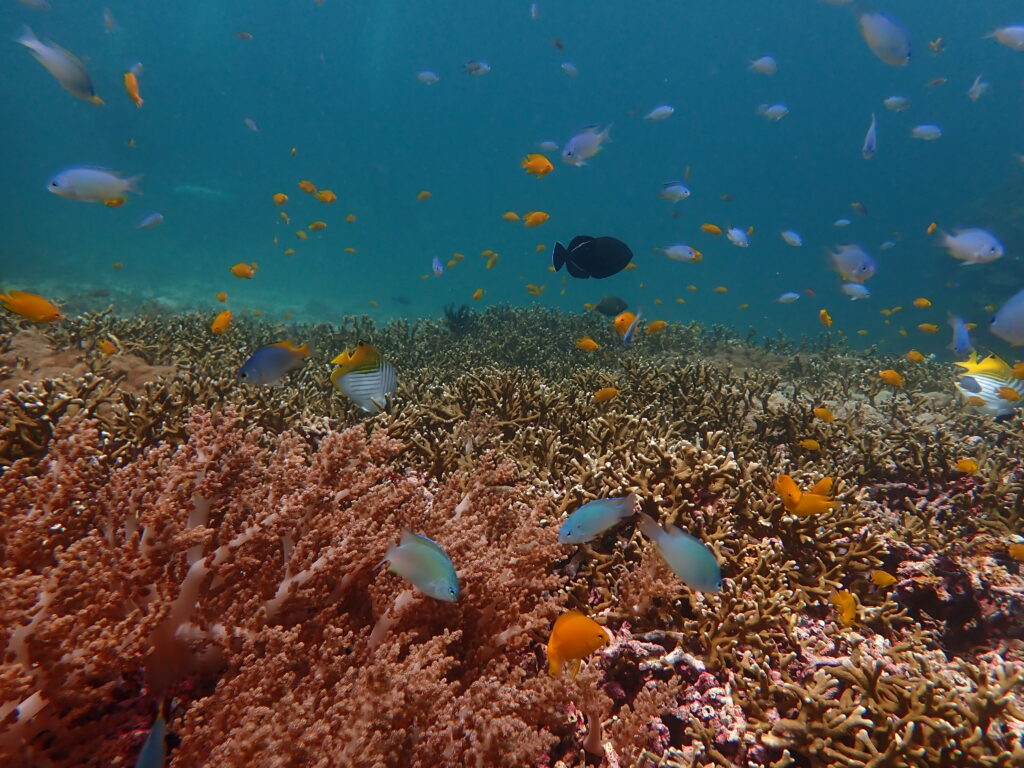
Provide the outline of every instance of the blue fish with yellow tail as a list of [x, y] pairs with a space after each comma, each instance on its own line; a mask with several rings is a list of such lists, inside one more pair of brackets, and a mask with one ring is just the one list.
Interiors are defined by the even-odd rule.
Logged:
[[692, 589], [703, 592], [716, 593], [720, 590], [722, 583], [721, 568], [714, 555], [708, 547], [695, 538], [673, 525], [663, 528], [646, 514], [641, 513], [639, 517], [639, 526], [644, 535], [651, 539], [664, 559], [679, 579]]
[[625, 497], [598, 499], [585, 504], [570, 515], [559, 529], [558, 542], [565, 544], [580, 544], [591, 540], [614, 526], [635, 511], [638, 499], [634, 492]]
[[413, 532], [403, 527], [399, 544], [390, 546], [385, 554], [384, 561], [388, 562], [388, 570], [411, 582], [415, 587], [428, 596], [442, 601], [453, 602], [459, 600], [460, 590], [457, 574], [450, 558], [440, 545], [425, 536]]
[[384, 409], [397, 388], [397, 380], [394, 369], [381, 355], [375, 347], [363, 341], [359, 341], [352, 352], [345, 351], [333, 359], [332, 363], [337, 366], [331, 374], [331, 381], [336, 390], [346, 395], [363, 411], [375, 413]]
[[258, 348], [241, 367], [238, 372], [238, 380], [253, 385], [279, 386], [284, 375], [289, 371], [300, 366], [311, 354], [307, 344], [297, 347], [289, 340]]

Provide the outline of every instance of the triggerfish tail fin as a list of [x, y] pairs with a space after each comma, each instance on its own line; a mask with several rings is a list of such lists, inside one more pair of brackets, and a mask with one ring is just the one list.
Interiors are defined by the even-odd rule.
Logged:
[[567, 250], [560, 242], [556, 242], [554, 247], [553, 256], [553, 264], [555, 271], [559, 270], [565, 265]]

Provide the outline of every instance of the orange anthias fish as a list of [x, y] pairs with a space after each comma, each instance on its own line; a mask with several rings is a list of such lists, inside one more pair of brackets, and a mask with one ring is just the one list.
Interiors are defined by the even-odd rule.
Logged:
[[979, 465], [976, 460], [969, 458], [961, 458], [956, 461], [954, 465], [957, 471], [967, 474], [973, 474], [978, 471]]
[[524, 226], [531, 227], [539, 226], [547, 221], [551, 217], [548, 213], [541, 211], [534, 211], [526, 213], [523, 219]]
[[117, 346], [109, 339], [104, 338], [99, 340], [96, 345], [101, 352], [106, 355], [114, 355], [119, 351]]
[[599, 624], [577, 611], [570, 611], [558, 617], [551, 631], [547, 645], [547, 651], [549, 663], [549, 673], [553, 676], [559, 676], [564, 664], [569, 661], [572, 665], [572, 676], [577, 673], [582, 660], [611, 640], [609, 633]]
[[723, 232], [722, 228], [717, 225], [710, 223], [703, 223], [700, 228], [703, 232], [714, 235], [721, 235]]
[[254, 262], [250, 264], [240, 263], [233, 265], [230, 269], [231, 272], [235, 277], [243, 279], [251, 279], [255, 274], [258, 268], [257, 264]]
[[331, 190], [326, 189], [318, 191], [315, 195], [320, 202], [327, 203], [334, 203], [338, 198], [336, 194]]
[[502, 214], [502, 219], [508, 222], [518, 222], [520, 219], [519, 215], [515, 212], [510, 210]]
[[636, 315], [626, 310], [615, 317], [614, 324], [616, 331], [620, 338], [624, 337], [628, 330], [636, 320]]
[[665, 329], [668, 325], [667, 321], [661, 320], [656, 320], [649, 323], [644, 330], [646, 334], [651, 335], [658, 333]]
[[222, 291], [215, 294], [215, 298], [220, 302], [226, 302], [228, 299], [228, 294]]
[[831, 477], [825, 477], [817, 483], [806, 493], [801, 491], [792, 477], [786, 474], [781, 474], [775, 482], [775, 490], [779, 495], [786, 510], [802, 517], [812, 516], [832, 509], [837, 503], [831, 499], [833, 481]]
[[905, 378], [895, 370], [887, 369], [879, 372], [879, 377], [884, 383], [897, 388], [905, 386]]
[[831, 598], [832, 603], [836, 606], [838, 610], [840, 623], [845, 627], [851, 627], [857, 623], [857, 610], [855, 597], [848, 590], [841, 590], [834, 593]]
[[827, 423], [834, 422], [835, 418], [833, 413], [828, 408], [822, 407], [812, 408], [812, 413], [819, 419]]
[[477, 288], [472, 295], [473, 300], [480, 300], [484, 294], [484, 288]]
[[231, 326], [233, 318], [232, 312], [229, 310], [221, 311], [212, 322], [210, 328], [211, 332], [218, 335], [223, 333]]
[[138, 109], [143, 105], [143, 100], [140, 95], [138, 78], [136, 69], [133, 68], [123, 74], [123, 83], [126, 93]]
[[0, 302], [4, 309], [34, 322], [54, 322], [63, 318], [58, 307], [47, 299], [35, 294], [15, 290], [11, 290], [7, 293], [0, 293]]
[[831, 327], [833, 323], [832, 317], [826, 309], [821, 309], [819, 312], [819, 318], [822, 324], [827, 328]]
[[303, 191], [309, 194], [315, 195], [317, 191], [317, 187], [309, 180], [302, 180], [298, 182], [298, 187]]
[[288, 198], [286, 194], [278, 192], [274, 194], [272, 198], [275, 205], [282, 205], [287, 202]]
[[923, 354], [917, 350], [913, 349], [906, 353], [905, 358], [912, 363], [917, 364], [923, 362], [925, 358]]
[[326, 222], [318, 220], [309, 224], [307, 228], [312, 231], [319, 231], [326, 230], [327, 226]]
[[607, 402], [615, 398], [619, 394], [619, 390], [614, 387], [604, 387], [594, 392], [594, 399], [598, 404]]
[[891, 586], [899, 580], [895, 576], [883, 570], [875, 569], [871, 571], [871, 580], [874, 585], [881, 587], [886, 587]]
[[421, 190], [416, 197], [417, 201], [425, 201], [429, 199], [433, 194], [428, 190]]
[[521, 166], [527, 174], [534, 175], [541, 178], [553, 170], [553, 165], [545, 155], [537, 153], [533, 153], [527, 155], [523, 160]]
[[595, 351], [600, 348], [599, 344], [589, 337], [583, 337], [574, 342], [577, 348], [583, 351]]
[[929, 334], [935, 334], [940, 330], [938, 325], [931, 323], [920, 323], [917, 327], [921, 332]]

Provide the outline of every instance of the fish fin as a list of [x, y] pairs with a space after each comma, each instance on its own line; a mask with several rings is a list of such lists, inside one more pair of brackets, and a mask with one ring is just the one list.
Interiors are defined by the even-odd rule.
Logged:
[[572, 239], [568, 247], [568, 251], [574, 251], [579, 247], [594, 240], [593, 236], [579, 235]]
[[[126, 181], [126, 190], [139, 195], [143, 194], [138, 186], [138, 182], [144, 177], [142, 173], [124, 180]], [[103, 104], [102, 100], [93, 103]]]
[[583, 279], [589, 278], [590, 274], [584, 270], [574, 262], [570, 260], [567, 263], [567, 268], [570, 275], [576, 278]]
[[638, 516], [638, 526], [644, 535], [653, 541], [657, 542], [664, 531], [653, 518], [646, 514], [641, 512]]
[[553, 251], [553, 264], [555, 271], [559, 271], [565, 263], [566, 259], [567, 250], [560, 242], [556, 242]]
[[39, 39], [28, 25], [24, 25], [20, 36], [14, 39], [14, 41], [27, 47], [31, 48], [40, 43]]
[[823, 496], [828, 496], [832, 493], [833, 479], [834, 478], [826, 476], [819, 481], [808, 490], [808, 493]]
[[571, 679], [575, 679], [581, 669], [582, 659], [572, 659], [569, 664], [570, 674]]

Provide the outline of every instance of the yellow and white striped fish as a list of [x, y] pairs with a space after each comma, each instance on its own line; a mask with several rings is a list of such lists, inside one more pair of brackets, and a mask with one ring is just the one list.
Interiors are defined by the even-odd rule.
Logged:
[[1009, 365], [994, 353], [979, 361], [976, 353], [972, 353], [969, 359], [954, 364], [964, 369], [958, 376], [954, 383], [965, 404], [976, 408], [983, 413], [996, 417], [1007, 416], [1024, 405], [1024, 381], [1014, 376]]
[[331, 381], [336, 390], [347, 396], [362, 410], [371, 413], [382, 411], [397, 389], [397, 379], [393, 366], [383, 359], [379, 351], [372, 345], [360, 340], [351, 353], [347, 350], [340, 354], [331, 361], [336, 367], [331, 375]]

